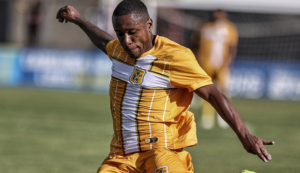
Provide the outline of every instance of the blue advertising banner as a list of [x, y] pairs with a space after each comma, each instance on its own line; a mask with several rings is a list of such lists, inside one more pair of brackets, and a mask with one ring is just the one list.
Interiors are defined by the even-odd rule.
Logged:
[[[109, 84], [111, 76], [111, 61], [103, 52], [98, 51], [71, 50], [42, 48], [28, 49], [0, 48], [0, 85], [11, 86], [31, 86], [47, 88], [79, 90], [87, 90], [103, 92], [108, 92]], [[256, 99], [259, 98], [268, 98], [278, 100], [291, 100], [300, 101], [300, 64], [282, 64], [266, 62], [236, 61], [231, 72], [230, 89], [232, 97], [239, 97]]]
[[230, 90], [233, 97], [259, 98], [268, 98], [278, 100], [293, 100], [300, 101], [300, 64], [284, 64], [265, 62], [235, 62], [234, 66], [231, 72]]
[[94, 52], [90, 52], [77, 50], [68, 50], [46, 49], [28, 49], [23, 51], [23, 56], [21, 59], [21, 67], [23, 75], [23, 84], [30, 85], [34, 85], [38, 87], [56, 88], [77, 89], [84, 89], [104, 91], [108, 91], [108, 86], [110, 79], [110, 74], [111, 62], [107, 56], [103, 53], [99, 51]]
[[10, 48], [0, 48], [0, 85], [13, 86], [20, 84], [22, 76], [20, 68], [20, 57], [19, 59], [20, 53], [18, 49]]

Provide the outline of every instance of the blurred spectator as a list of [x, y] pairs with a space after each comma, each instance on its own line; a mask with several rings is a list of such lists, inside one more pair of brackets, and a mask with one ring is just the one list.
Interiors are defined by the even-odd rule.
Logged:
[[27, 13], [27, 37], [28, 35], [27, 44], [29, 46], [33, 46], [37, 45], [38, 39], [39, 28], [42, 21], [41, 0], [36, 0], [29, 3], [29, 7]]
[[[229, 97], [229, 93], [227, 84], [229, 83], [230, 71], [230, 67], [233, 61], [236, 54], [237, 45], [238, 39], [238, 34], [235, 25], [227, 19], [227, 12], [223, 10], [218, 9], [211, 12], [210, 21], [204, 24], [201, 28], [197, 39], [198, 45], [198, 49], [195, 53], [198, 61], [201, 66], [207, 73], [212, 79], [222, 93]], [[215, 121], [215, 109], [208, 103], [204, 101], [202, 107], [201, 126], [205, 129], [210, 129], [214, 127]], [[228, 127], [227, 123], [218, 115], [218, 123], [220, 127], [224, 128]]]

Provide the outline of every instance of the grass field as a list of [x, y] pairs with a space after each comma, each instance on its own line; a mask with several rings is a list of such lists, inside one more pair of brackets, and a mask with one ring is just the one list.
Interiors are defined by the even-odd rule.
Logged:
[[[0, 173], [89, 173], [94, 173], [107, 155], [112, 134], [112, 120], [109, 109], [109, 102], [107, 94], [68, 92], [18, 88], [0, 88]], [[272, 154], [273, 160], [267, 163], [263, 162], [255, 156], [246, 152], [231, 129], [222, 130], [218, 128], [208, 131], [198, 128], [199, 145], [186, 149], [192, 153], [195, 173], [237, 173], [245, 168], [260, 173], [300, 173], [300, 130], [299, 126], [300, 120], [300, 102], [271, 101], [267, 100], [253, 100], [233, 99], [233, 103], [253, 134], [267, 140], [273, 140], [277, 143], [273, 146], [267, 146], [268, 151]], [[198, 115], [200, 110], [192, 109]], [[200, 119], [196, 115], [196, 120]]]

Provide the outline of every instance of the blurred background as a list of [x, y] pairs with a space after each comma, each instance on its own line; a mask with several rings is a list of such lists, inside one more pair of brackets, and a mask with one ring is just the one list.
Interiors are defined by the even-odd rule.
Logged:
[[[0, 0], [0, 172], [7, 173], [64, 172], [95, 172], [109, 152], [109, 145], [112, 133], [108, 93], [111, 63], [107, 56], [95, 47], [81, 29], [73, 24], [59, 23], [55, 18], [58, 8], [67, 5], [73, 5], [83, 17], [115, 37], [111, 22], [111, 14], [120, 1], [110, 0]], [[234, 133], [229, 129], [214, 128], [208, 131], [198, 128], [199, 145], [187, 149], [192, 152], [195, 172], [237, 172], [247, 169], [263, 173], [270, 172], [284, 172], [299, 173], [300, 150], [298, 146], [300, 139], [299, 126], [300, 114], [300, 1], [292, 0], [246, 0], [242, 1], [236, 0], [225, 1], [221, 0], [144, 0], [154, 23], [154, 33], [168, 38], [194, 50], [196, 45], [191, 41], [201, 25], [208, 21], [211, 10], [222, 9], [228, 12], [229, 20], [236, 26], [239, 36], [236, 57], [231, 70], [230, 91], [233, 103], [242, 116], [247, 126], [253, 134], [265, 139], [275, 141], [276, 145], [268, 148], [274, 159], [266, 165], [257, 158], [245, 152]], [[201, 110], [197, 103], [191, 108], [194, 113], [198, 122]]]

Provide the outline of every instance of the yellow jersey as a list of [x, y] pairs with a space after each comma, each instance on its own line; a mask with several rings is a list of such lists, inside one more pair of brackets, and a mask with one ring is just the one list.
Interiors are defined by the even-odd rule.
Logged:
[[107, 53], [112, 62], [112, 74], [109, 93], [110, 97], [110, 105], [113, 123], [114, 134], [111, 143], [111, 153], [120, 154], [125, 154], [151, 150], [157, 148], [179, 149], [185, 147], [197, 145], [196, 128], [193, 115], [188, 109], [192, 99], [194, 90], [200, 87], [207, 85], [212, 84], [211, 78], [204, 72], [198, 64], [192, 52], [188, 49], [166, 38], [159, 36], [155, 36], [155, 43], [152, 49], [146, 52], [136, 59], [131, 58], [122, 47], [118, 39], [113, 40], [108, 43], [106, 47]]
[[201, 29], [200, 33], [201, 37], [200, 42], [200, 49], [199, 53], [197, 57], [200, 64], [204, 69], [205, 71], [207, 68], [212, 69], [220, 69], [226, 61], [225, 58], [228, 58], [230, 45], [231, 46], [236, 46], [238, 41], [238, 34], [236, 28], [233, 23], [225, 19], [222, 20], [218, 20], [214, 22], [210, 22], [204, 25]]

